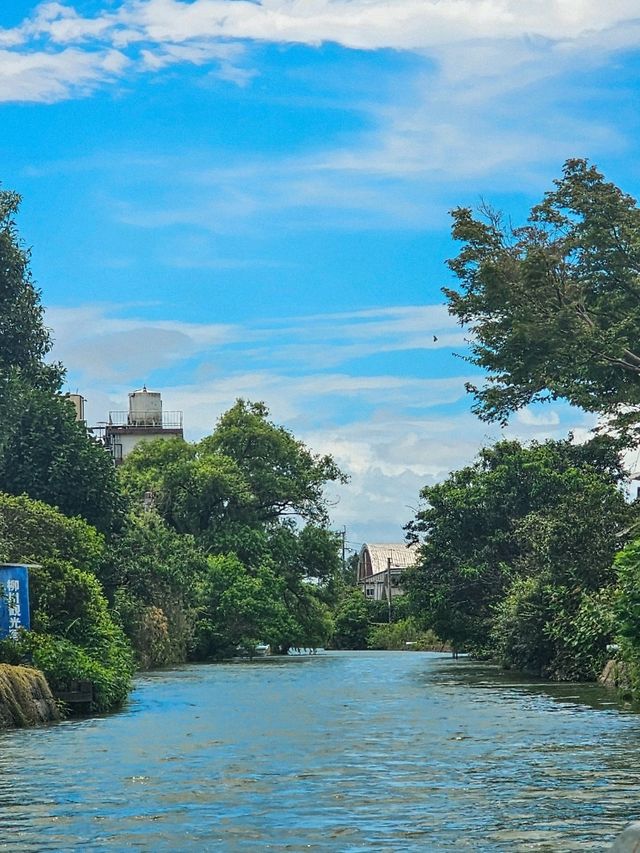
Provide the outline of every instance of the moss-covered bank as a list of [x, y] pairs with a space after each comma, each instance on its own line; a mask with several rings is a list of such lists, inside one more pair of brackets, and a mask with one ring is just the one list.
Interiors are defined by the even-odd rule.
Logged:
[[43, 673], [33, 668], [0, 664], [0, 729], [6, 728], [30, 726], [52, 722], [60, 719], [60, 712]]

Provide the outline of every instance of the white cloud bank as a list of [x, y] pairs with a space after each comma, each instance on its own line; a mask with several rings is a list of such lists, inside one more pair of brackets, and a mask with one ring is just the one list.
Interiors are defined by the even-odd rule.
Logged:
[[[121, 317], [108, 305], [87, 305], [77, 308], [49, 308], [47, 318], [57, 342], [53, 354], [69, 367], [69, 387], [86, 395], [89, 421], [105, 421], [109, 411], [126, 409], [127, 393], [145, 382], [161, 390], [167, 410], [183, 410], [187, 437], [194, 440], [211, 431], [218, 417], [239, 397], [266, 401], [276, 422], [283, 423], [317, 452], [330, 452], [351, 479], [349, 485], [332, 490], [334, 524], [348, 527], [350, 541], [402, 539], [402, 527], [414, 514], [422, 486], [442, 480], [448, 472], [472, 461], [480, 446], [510, 434], [525, 440], [565, 436], [569, 428], [584, 436], [592, 420], [564, 405], [521, 414], [507, 431], [474, 419], [463, 404], [465, 375], [442, 378], [429, 375], [428, 351], [462, 347], [463, 342], [443, 305], [397, 307], [283, 319], [269, 325], [196, 324]], [[405, 349], [419, 352], [426, 375], [398, 375], [356, 369], [357, 360], [375, 352]], [[164, 370], [183, 379], [163, 381]]]
[[[263, 0], [257, 3], [246, 0], [132, 0], [109, 6], [90, 18], [77, 12], [72, 3], [44, 2], [16, 28], [0, 30], [0, 47], [5, 50], [0, 68], [0, 100], [53, 100], [85, 93], [90, 82], [96, 86], [133, 70], [155, 72], [175, 63], [205, 64], [219, 62], [222, 76], [244, 85], [254, 72], [242, 68], [242, 43], [253, 42], [315, 46], [327, 41], [358, 50], [392, 49], [424, 54], [439, 64], [449, 83], [485, 78], [514, 84], [510, 72], [518, 67], [520, 79], [550, 75], [575, 63], [578, 57], [592, 61], [611, 52], [637, 47], [640, 40], [640, 18], [636, 1], [616, 0], [605, 4], [587, 0], [540, 0], [531, 3], [518, 0], [333, 0]], [[12, 89], [10, 83], [21, 64], [29, 67], [30, 85]], [[105, 52], [95, 55], [96, 45]]]

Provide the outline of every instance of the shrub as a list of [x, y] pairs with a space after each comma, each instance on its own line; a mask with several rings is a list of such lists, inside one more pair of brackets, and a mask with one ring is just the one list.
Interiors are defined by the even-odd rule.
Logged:
[[618, 593], [614, 604], [618, 627], [617, 639], [620, 646], [619, 658], [623, 661], [631, 691], [635, 697], [640, 696], [640, 539], [636, 539], [618, 554], [615, 562], [618, 578]]
[[91, 710], [101, 712], [115, 709], [124, 703], [130, 689], [133, 666], [131, 651], [122, 634], [110, 638], [110, 642], [106, 642], [90, 651], [64, 638], [24, 631], [18, 641], [6, 641], [0, 645], [0, 661], [9, 663], [28, 662], [43, 672], [54, 694], [65, 690], [73, 680], [88, 680], [94, 685], [94, 699]]
[[417, 650], [439, 650], [445, 647], [432, 630], [421, 630], [417, 623], [411, 618], [406, 618], [396, 622], [373, 625], [368, 634], [367, 643], [369, 648], [382, 650], [407, 649], [407, 643], [412, 643], [411, 647]]
[[611, 641], [614, 624], [613, 601], [613, 587], [587, 592], [552, 583], [547, 575], [515, 579], [503, 601], [495, 607], [495, 618], [492, 636], [498, 658], [503, 666], [530, 672], [557, 680], [593, 680], [599, 675], [606, 660], [606, 645]]

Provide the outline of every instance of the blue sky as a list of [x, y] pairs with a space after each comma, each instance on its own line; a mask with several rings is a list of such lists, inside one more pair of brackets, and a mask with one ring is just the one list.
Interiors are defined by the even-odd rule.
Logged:
[[166, 409], [184, 409], [188, 438], [200, 438], [237, 396], [266, 400], [274, 417], [319, 451], [333, 453], [352, 480], [334, 493], [333, 519], [352, 542], [398, 540], [418, 503], [418, 490], [472, 459], [480, 445], [506, 434], [526, 439], [586, 432], [592, 420], [562, 404], [517, 414], [506, 433], [471, 416], [463, 383], [474, 371], [452, 353], [464, 351], [464, 334], [445, 313], [439, 288], [451, 282], [444, 260], [454, 255], [448, 210], [485, 199], [519, 220], [559, 174], [566, 157], [589, 157], [628, 192], [640, 194], [639, 113], [640, 12], [636, 2], [580, 0], [191, 0], [95, 0], [36, 3], [14, 0], [0, 9], [0, 182], [24, 196], [19, 222], [56, 342], [54, 354], [68, 366], [68, 386], [86, 395], [90, 421], [126, 406], [127, 392], [144, 384], [162, 391]]

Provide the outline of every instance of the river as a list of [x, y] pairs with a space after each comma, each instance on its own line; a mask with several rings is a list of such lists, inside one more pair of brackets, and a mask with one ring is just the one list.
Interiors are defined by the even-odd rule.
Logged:
[[0, 849], [11, 851], [286, 851], [520, 851], [603, 850], [628, 821], [640, 817], [640, 718], [597, 686], [554, 685], [509, 677], [494, 668], [442, 655], [414, 652], [337, 653], [181, 668], [140, 675], [130, 702], [121, 713], [38, 729], [0, 732]]

